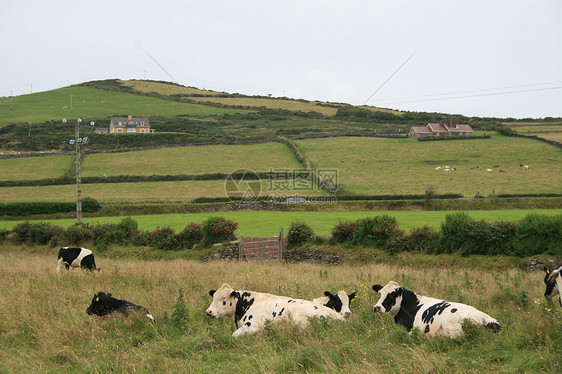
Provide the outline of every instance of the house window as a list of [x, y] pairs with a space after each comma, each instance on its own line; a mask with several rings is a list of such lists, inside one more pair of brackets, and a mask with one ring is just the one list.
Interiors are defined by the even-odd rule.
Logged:
[[122, 122], [120, 121], [119, 120], [118, 125], [122, 125]]
[[134, 128], [127, 128], [127, 132], [130, 133], [135, 133], [136, 131], [136, 129]]
[[141, 126], [144, 126], [144, 122], [141, 122]]
[[123, 130], [122, 128], [118, 128], [117, 131], [118, 132], [120, 133], [124, 131]]
[[145, 133], [147, 131], [143, 128], [141, 129], [140, 130], [141, 133]]

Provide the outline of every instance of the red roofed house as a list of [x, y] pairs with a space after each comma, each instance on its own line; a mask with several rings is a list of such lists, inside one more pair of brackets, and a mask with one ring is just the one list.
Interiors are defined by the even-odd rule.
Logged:
[[425, 126], [419, 127], [412, 127], [408, 133], [409, 137], [432, 136], [461, 136], [472, 135], [473, 131], [469, 124], [458, 124], [458, 121], [454, 119], [445, 119], [437, 123], [429, 123]]

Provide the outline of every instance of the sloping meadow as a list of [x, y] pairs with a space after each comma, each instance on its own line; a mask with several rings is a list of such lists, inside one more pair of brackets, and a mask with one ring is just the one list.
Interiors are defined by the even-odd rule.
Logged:
[[[40, 248], [25, 255], [16, 248], [3, 247], [0, 296], [0, 372], [182, 372], [217, 373], [239, 371], [268, 373], [295, 372], [345, 372], [361, 373], [384, 372], [554, 372], [560, 370], [562, 329], [560, 324], [561, 308], [544, 300], [543, 273], [516, 269], [500, 272], [486, 272], [452, 267], [421, 269], [376, 264], [332, 267], [308, 264], [271, 264], [224, 262], [201, 263], [183, 260], [153, 261], [95, 258], [102, 271], [92, 273], [75, 270], [60, 276], [55, 273], [57, 249]], [[302, 330], [291, 325], [270, 325], [258, 335], [232, 339], [232, 322], [226, 318], [212, 320], [204, 314], [211, 300], [208, 291], [219, 287], [224, 281], [236, 288], [310, 299], [321, 296], [325, 290], [335, 292], [342, 289], [359, 293], [351, 307], [353, 314], [347, 321], [313, 321], [308, 329]], [[409, 334], [388, 316], [375, 314], [371, 309], [379, 297], [370, 287], [376, 283], [386, 284], [391, 279], [418, 293], [470, 304], [498, 319], [503, 328], [498, 334], [468, 324], [465, 337], [455, 340], [437, 338], [429, 339], [416, 332]], [[126, 318], [118, 315], [101, 318], [87, 315], [86, 310], [94, 294], [99, 291], [111, 292], [113, 296], [145, 306], [157, 320], [153, 325], [142, 315]]]

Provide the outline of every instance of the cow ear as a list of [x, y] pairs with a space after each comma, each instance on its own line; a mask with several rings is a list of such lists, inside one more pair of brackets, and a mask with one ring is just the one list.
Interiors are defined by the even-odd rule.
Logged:
[[209, 293], [210, 296], [213, 297], [216, 291], [217, 290], [210, 290]]
[[399, 287], [397, 290], [397, 296], [401, 296], [403, 293], [404, 288], [403, 287]]
[[325, 290], [324, 295], [330, 299], [334, 298], [334, 295], [329, 292], [330, 291], [326, 291]]
[[350, 303], [356, 296], [356, 292], [352, 292], [354, 293], [348, 295]]
[[384, 287], [379, 284], [375, 284], [377, 285], [373, 285], [372, 288], [374, 291], [378, 293], [378, 292]]
[[107, 296], [110, 297], [113, 295], [110, 293], [108, 293]]
[[545, 274], [550, 274], [550, 271], [545, 267], [547, 266], [543, 266], [543, 270], [547, 273]]
[[236, 291], [232, 291], [230, 295], [231, 297], [235, 298], [239, 298], [240, 296], [238, 292]]

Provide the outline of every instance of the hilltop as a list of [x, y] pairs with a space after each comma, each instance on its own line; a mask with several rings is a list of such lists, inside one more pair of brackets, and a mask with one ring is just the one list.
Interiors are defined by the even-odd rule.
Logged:
[[[0, 150], [26, 151], [65, 150], [69, 136], [73, 136], [72, 125], [62, 123], [62, 118], [68, 118], [71, 124], [77, 117], [96, 122], [96, 127], [107, 127], [112, 116], [145, 116], [150, 118], [151, 125], [156, 131], [150, 139], [128, 134], [92, 135], [89, 149], [109, 149], [153, 145], [167, 145], [208, 142], [213, 143], [272, 139], [278, 136], [305, 137], [344, 135], [404, 135], [412, 125], [421, 125], [448, 117], [452, 117], [478, 128], [499, 124], [500, 119], [469, 117], [438, 113], [399, 112], [381, 108], [315, 101], [297, 100], [281, 97], [255, 96], [206, 90], [165, 82], [111, 79], [83, 83], [50, 91], [0, 99]], [[512, 122], [509, 118], [502, 121]]]

